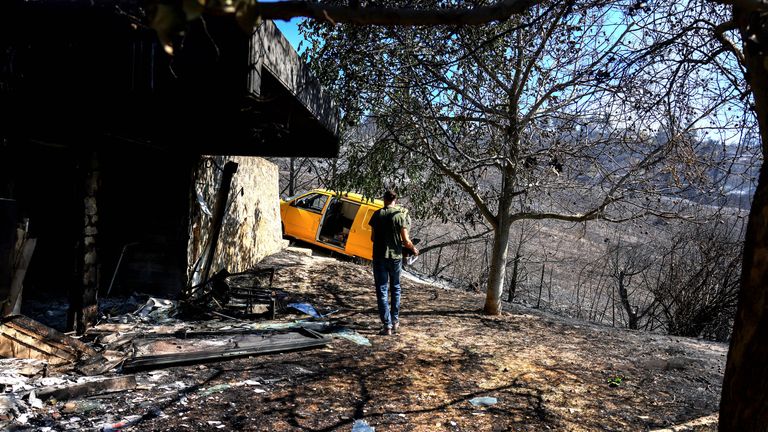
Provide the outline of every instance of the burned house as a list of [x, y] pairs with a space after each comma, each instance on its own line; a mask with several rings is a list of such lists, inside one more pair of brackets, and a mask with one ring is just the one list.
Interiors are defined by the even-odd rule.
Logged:
[[168, 296], [177, 295], [193, 280], [219, 268], [242, 269], [281, 247], [276, 167], [258, 156], [295, 156], [334, 157], [338, 151], [336, 108], [308, 73], [294, 51], [272, 22], [263, 22], [252, 32], [244, 32], [232, 17], [206, 16], [190, 23], [173, 56], [166, 54], [136, 1], [9, 1], [0, 4], [0, 277], [0, 296], [9, 308], [14, 289], [12, 257], [24, 248], [20, 238], [35, 239], [23, 280], [25, 296], [69, 296], [68, 327], [82, 331], [95, 319], [98, 295], [143, 291]]

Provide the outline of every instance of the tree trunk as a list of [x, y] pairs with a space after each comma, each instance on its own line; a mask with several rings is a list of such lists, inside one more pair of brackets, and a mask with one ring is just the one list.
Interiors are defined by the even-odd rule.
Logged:
[[489, 271], [489, 276], [484, 311], [487, 315], [499, 315], [501, 312], [501, 299], [505, 278], [509, 239], [511, 228], [511, 224], [502, 217], [501, 222], [498, 227], [494, 232], [491, 261]]
[[513, 271], [510, 283], [508, 294], [508, 302], [511, 303], [514, 299], [517, 286], [518, 274], [518, 269], [520, 257], [519, 251], [515, 257], [513, 263]]
[[636, 311], [634, 311], [630, 303], [628, 296], [628, 291], [626, 285], [626, 276], [623, 272], [619, 272], [618, 278], [618, 288], [621, 302], [624, 308], [627, 313], [628, 319], [628, 326], [630, 329], [637, 330], [638, 326], [638, 317]]
[[545, 269], [545, 264], [542, 263], [542, 265], [539, 284], [539, 288], [536, 307], [537, 309], [540, 308], [541, 299], [542, 297], [543, 285]]
[[[768, 166], [763, 162], [750, 213], [745, 240], [741, 287], [737, 312], [725, 372], [720, 409], [719, 431], [768, 431], [768, 346]], [[755, 110], [759, 125], [763, 151], [763, 161], [768, 157], [768, 32], [768, 14], [756, 11], [750, 12], [734, 7], [733, 14], [745, 44], [744, 54], [747, 62], [748, 78], [755, 101]]]
[[297, 176], [295, 166], [295, 158], [289, 158], [289, 173], [288, 196], [292, 198], [295, 194], [296, 177]]

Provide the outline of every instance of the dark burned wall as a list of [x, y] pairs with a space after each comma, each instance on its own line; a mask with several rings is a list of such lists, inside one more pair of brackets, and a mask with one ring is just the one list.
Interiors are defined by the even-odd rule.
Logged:
[[186, 282], [186, 260], [187, 226], [192, 169], [197, 159], [164, 151], [145, 150], [140, 152], [132, 151], [117, 153], [100, 154], [102, 183], [100, 194], [102, 261], [101, 291], [106, 293], [121, 253], [125, 249], [111, 294], [129, 294], [133, 292], [143, 292], [165, 297], [175, 297]]
[[[112, 290], [112, 295], [139, 292], [167, 296], [177, 294], [185, 282], [185, 258], [191, 169], [194, 165], [189, 159], [161, 150], [146, 148], [139, 150], [105, 139], [90, 146], [97, 155], [99, 176], [97, 236], [100, 266], [100, 295], [106, 294], [123, 247], [128, 244]], [[65, 297], [80, 282], [77, 276], [83, 260], [84, 195], [86, 169], [92, 153], [51, 143], [6, 139], [0, 151], [0, 198], [11, 198], [17, 201], [19, 219], [28, 218], [31, 236], [39, 239], [25, 282], [25, 298]]]
[[[77, 277], [83, 266], [85, 178], [91, 168], [92, 152], [98, 153], [98, 256], [102, 265], [99, 279], [102, 295], [108, 288], [122, 250], [126, 252], [115, 281], [114, 293], [137, 291], [166, 295], [176, 292], [183, 282], [191, 171], [199, 154], [335, 156], [339, 140], [313, 117], [279, 79], [264, 78], [256, 98], [250, 85], [252, 35], [240, 30], [233, 17], [207, 16], [189, 24], [172, 58], [164, 53], [154, 32], [143, 23], [145, 18], [138, 1], [118, 2], [0, 0], [0, 163], [8, 166], [0, 175], [0, 197], [17, 198], [22, 215], [30, 218], [30, 227], [39, 240], [29, 275], [30, 292], [63, 295], [82, 283]], [[93, 294], [88, 283], [83, 291], [83, 315], [93, 318]], [[271, 39], [263, 41], [267, 49], [274, 48]]]
[[0, 151], [0, 197], [17, 200], [17, 223], [28, 218], [31, 237], [39, 238], [25, 281], [25, 294], [37, 292], [61, 292], [62, 296], [75, 281], [76, 267], [75, 246], [80, 237], [77, 228], [82, 222], [82, 205], [78, 205], [78, 191], [81, 186], [77, 181], [77, 158], [65, 148], [51, 143], [27, 143], [23, 145], [6, 139]]

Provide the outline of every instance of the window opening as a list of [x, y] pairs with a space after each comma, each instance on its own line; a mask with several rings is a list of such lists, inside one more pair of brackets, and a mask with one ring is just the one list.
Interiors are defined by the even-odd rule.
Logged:
[[349, 233], [356, 215], [360, 207], [358, 204], [340, 200], [336, 198], [332, 198], [324, 217], [320, 231], [318, 240], [321, 242], [344, 248], [348, 239]]
[[315, 212], [321, 212], [329, 196], [322, 194], [313, 194], [305, 197], [301, 198], [296, 201], [296, 207]]

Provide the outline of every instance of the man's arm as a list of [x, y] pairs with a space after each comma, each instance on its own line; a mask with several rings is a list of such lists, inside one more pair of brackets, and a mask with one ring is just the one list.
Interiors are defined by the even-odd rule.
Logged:
[[409, 236], [408, 229], [409, 228], [404, 227], [402, 228], [401, 229], [401, 238], [403, 242], [404, 247], [413, 251], [414, 255], [419, 255], [419, 251], [418, 250], [412, 242]]

